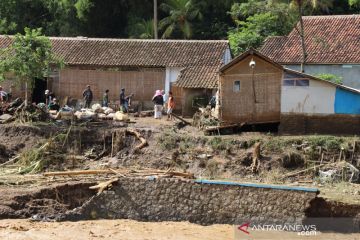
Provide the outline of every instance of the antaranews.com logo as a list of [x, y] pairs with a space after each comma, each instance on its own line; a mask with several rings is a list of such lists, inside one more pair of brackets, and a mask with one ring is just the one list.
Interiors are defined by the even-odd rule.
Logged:
[[250, 222], [247, 222], [237, 227], [237, 230], [242, 232], [245, 234], [250, 235], [252, 231], [271, 231], [275, 232], [278, 231], [295, 232], [297, 235], [302, 236], [316, 236], [317, 234], [317, 230], [316, 225], [290, 224], [279, 225], [275, 224], [255, 224], [251, 226], [250, 227]]

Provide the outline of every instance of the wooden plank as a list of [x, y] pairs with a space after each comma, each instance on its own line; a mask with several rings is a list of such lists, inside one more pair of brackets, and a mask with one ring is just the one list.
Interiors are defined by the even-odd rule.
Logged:
[[192, 124], [179, 116], [175, 115], [177, 114], [171, 113], [171, 117], [172, 116], [176, 118], [184, 123], [188, 125], [192, 125]]

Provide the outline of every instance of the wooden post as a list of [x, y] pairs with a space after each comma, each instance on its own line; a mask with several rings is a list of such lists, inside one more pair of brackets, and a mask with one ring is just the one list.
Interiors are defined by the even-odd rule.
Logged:
[[157, 22], [157, 0], [154, 0], [154, 21], [153, 19], [154, 23], [154, 39], [158, 39], [158, 35]]
[[111, 153], [111, 157], [113, 157], [114, 145], [114, 134], [116, 133], [112, 132], [112, 142]]

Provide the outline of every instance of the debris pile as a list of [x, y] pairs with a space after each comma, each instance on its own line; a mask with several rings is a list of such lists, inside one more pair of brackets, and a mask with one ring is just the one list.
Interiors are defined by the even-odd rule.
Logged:
[[215, 117], [214, 117], [211, 109], [209, 106], [205, 108], [199, 108], [199, 111], [196, 112], [193, 117], [193, 126], [195, 126], [199, 128], [200, 129], [205, 129], [206, 127], [213, 126], [218, 126], [219, 124], [219, 120]]

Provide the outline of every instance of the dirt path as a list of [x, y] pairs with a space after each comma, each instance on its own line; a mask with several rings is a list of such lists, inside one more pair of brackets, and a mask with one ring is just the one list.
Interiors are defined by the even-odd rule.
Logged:
[[319, 233], [315, 236], [309, 237], [300, 237], [292, 232], [272, 232], [262, 231], [250, 232], [250, 235], [240, 232], [233, 226], [229, 225], [220, 225], [202, 226], [185, 222], [140, 222], [129, 220], [109, 220], [87, 221], [72, 222], [50, 223], [32, 222], [28, 220], [0, 220], [0, 239], [5, 240], [70, 240], [74, 239], [81, 240], [112, 239], [132, 240], [136, 239], [141, 240], [201, 240], [205, 239], [209, 240], [244, 239], [308, 239], [318, 239], [323, 240], [327, 239], [350, 240], [360, 239], [360, 234]]

